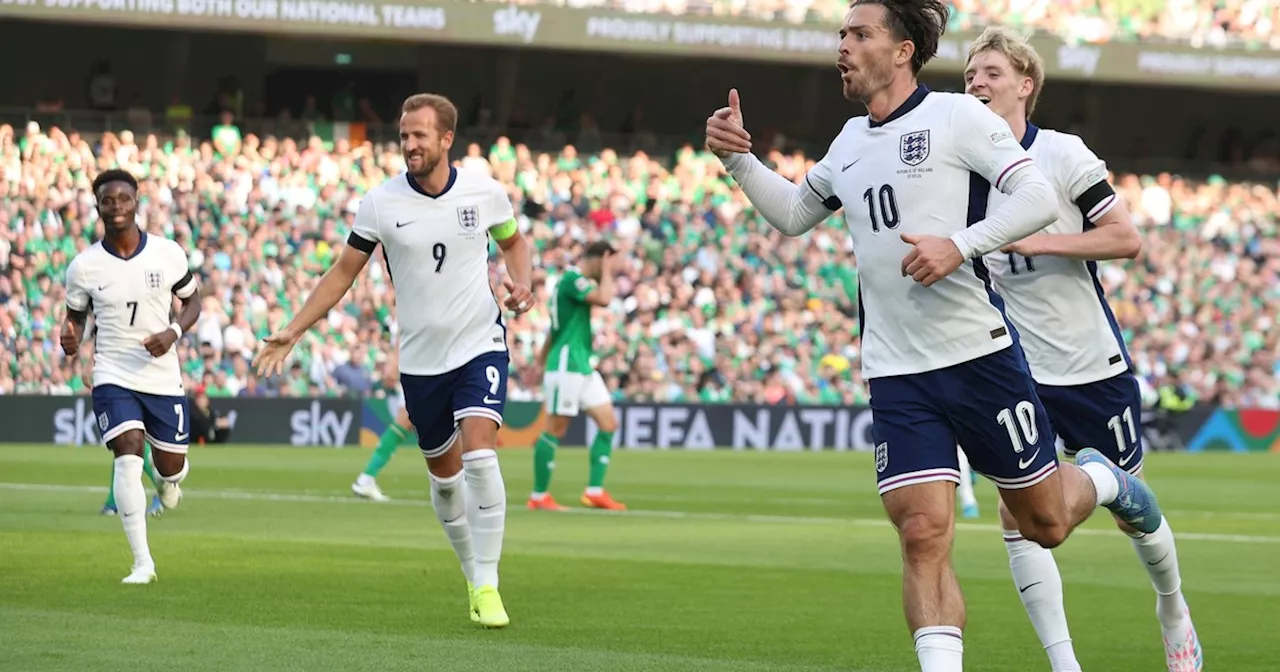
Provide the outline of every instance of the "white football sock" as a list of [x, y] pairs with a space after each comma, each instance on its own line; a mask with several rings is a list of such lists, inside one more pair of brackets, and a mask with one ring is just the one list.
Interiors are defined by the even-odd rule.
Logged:
[[462, 457], [467, 495], [467, 514], [470, 524], [475, 556], [475, 565], [473, 583], [477, 586], [498, 586], [498, 568], [503, 542], [506, 506], [506, 495], [496, 451], [492, 449], [481, 449], [465, 453]]
[[1015, 587], [1019, 592], [1019, 597], [1049, 658], [1053, 672], [1077, 672], [1082, 669], [1074, 654], [1065, 613], [1061, 575], [1052, 552], [1033, 542], [1027, 541], [1016, 531], [1004, 530], [1004, 537]]
[[1161, 524], [1155, 532], [1131, 538], [1132, 545], [1145, 566], [1157, 595], [1157, 615], [1163, 627], [1169, 631], [1181, 627], [1186, 619], [1186, 606], [1180, 589], [1181, 582], [1174, 536], [1166, 518], [1162, 518]]
[[141, 479], [144, 465], [143, 457], [135, 455], [123, 455], [115, 458], [115, 467], [113, 481], [115, 499], [119, 516], [134, 557], [133, 569], [154, 568], [154, 561], [150, 553], [147, 537], [146, 518], [147, 495]]
[[963, 450], [957, 450], [958, 454], [960, 477], [960, 482], [957, 489], [962, 505], [966, 506], [977, 505], [972, 479], [970, 463], [966, 455]]
[[430, 491], [431, 502], [443, 529], [461, 564], [462, 571], [467, 581], [474, 581], [474, 557], [471, 528], [467, 516], [467, 498], [463, 486], [463, 476], [461, 472], [451, 477], [441, 478], [429, 473], [431, 486]]
[[953, 626], [932, 626], [921, 628], [914, 633], [915, 648], [921, 668], [921, 672], [962, 672], [963, 648], [961, 628]]
[[1078, 467], [1089, 476], [1095, 487], [1097, 495], [1097, 506], [1105, 506], [1114, 502], [1119, 493], [1120, 484], [1115, 474], [1105, 465], [1096, 462], [1092, 462]]

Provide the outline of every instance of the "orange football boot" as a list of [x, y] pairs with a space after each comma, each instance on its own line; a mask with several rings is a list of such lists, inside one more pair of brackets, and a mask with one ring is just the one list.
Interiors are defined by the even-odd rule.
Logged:
[[583, 505], [590, 508], [621, 511], [627, 508], [625, 504], [615, 501], [607, 491], [602, 491], [597, 495], [590, 495], [584, 492], [580, 500]]
[[532, 497], [528, 500], [527, 507], [530, 510], [561, 511], [566, 510], [566, 507], [559, 505], [549, 493], [545, 493], [541, 499], [535, 499]]

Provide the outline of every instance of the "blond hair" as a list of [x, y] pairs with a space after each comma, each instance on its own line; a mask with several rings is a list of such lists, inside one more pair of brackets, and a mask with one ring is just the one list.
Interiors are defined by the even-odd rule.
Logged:
[[435, 111], [438, 130], [442, 133], [447, 132], [456, 133], [456, 127], [458, 116], [458, 111], [455, 105], [445, 96], [427, 93], [420, 93], [409, 96], [402, 105], [402, 113], [409, 113], [429, 108]]
[[1019, 74], [1032, 80], [1033, 88], [1026, 102], [1026, 113], [1029, 118], [1034, 111], [1045, 81], [1045, 71], [1043, 59], [1029, 43], [1026, 38], [1005, 27], [999, 26], [990, 26], [969, 46], [967, 62], [971, 62], [978, 55], [984, 52], [991, 51], [1004, 55]]

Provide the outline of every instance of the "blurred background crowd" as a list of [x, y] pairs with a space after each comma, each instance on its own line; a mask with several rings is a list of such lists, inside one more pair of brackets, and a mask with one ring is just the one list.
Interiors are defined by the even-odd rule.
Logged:
[[[90, 345], [79, 359], [64, 357], [57, 344], [64, 303], [63, 274], [70, 259], [96, 239], [99, 228], [89, 184], [98, 171], [118, 165], [140, 179], [140, 224], [153, 234], [172, 237], [186, 248], [203, 284], [203, 315], [179, 350], [190, 387], [202, 385], [211, 396], [377, 394], [395, 381], [387, 362], [395, 329], [396, 294], [378, 254], [342, 304], [299, 345], [294, 366], [278, 378], [259, 380], [248, 369], [260, 339], [289, 320], [343, 246], [363, 191], [404, 169], [395, 144], [280, 140], [242, 132], [227, 116], [209, 139], [106, 133], [92, 141], [56, 127], [0, 125], [0, 350], [9, 353], [0, 365], [0, 393], [82, 393]], [[573, 145], [542, 153], [502, 136], [492, 143], [455, 146], [457, 165], [491, 173], [506, 185], [523, 231], [535, 243], [537, 309], [509, 322], [512, 400], [538, 398], [540, 374], [531, 363], [550, 326], [544, 302], [563, 268], [575, 262], [584, 243], [604, 235], [623, 251], [617, 301], [596, 313], [599, 367], [620, 400], [841, 404], [866, 403], [866, 387], [858, 371], [857, 270], [839, 214], [804, 238], [784, 239], [756, 216], [714, 157], [687, 145], [665, 153], [577, 152]], [[1111, 177], [1143, 233], [1144, 250], [1137, 260], [1102, 264], [1101, 277], [1144, 383], [1152, 390], [1175, 384], [1203, 401], [1275, 408], [1280, 397], [1280, 235], [1280, 193], [1277, 183], [1231, 181], [1217, 176], [1193, 180], [1169, 174], [1116, 174]], [[798, 180], [815, 157], [772, 151], [766, 162]], [[492, 279], [504, 272], [495, 253]]]
[[[950, 0], [953, 11], [948, 31], [979, 28], [994, 23], [1054, 34], [1070, 42], [1099, 43], [1116, 40], [1163, 40], [1189, 42], [1196, 46], [1245, 45], [1280, 49], [1280, 3], [1268, 0]], [[516, 0], [516, 4], [552, 4], [577, 8], [606, 8], [626, 12], [707, 16], [732, 16], [793, 23], [840, 22], [849, 4], [844, 0], [551, 0]]]

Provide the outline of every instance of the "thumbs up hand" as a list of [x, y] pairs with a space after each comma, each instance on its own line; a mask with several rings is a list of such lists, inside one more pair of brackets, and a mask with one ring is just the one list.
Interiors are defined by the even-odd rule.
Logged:
[[717, 110], [707, 119], [706, 132], [706, 146], [717, 156], [724, 158], [734, 153], [747, 153], [751, 151], [751, 137], [744, 127], [739, 95], [736, 89], [730, 89], [728, 96], [728, 105]]

